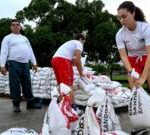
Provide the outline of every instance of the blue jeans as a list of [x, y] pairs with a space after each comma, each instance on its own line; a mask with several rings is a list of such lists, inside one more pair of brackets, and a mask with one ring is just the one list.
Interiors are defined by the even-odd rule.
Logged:
[[21, 91], [22, 89], [23, 96], [24, 96], [26, 100], [32, 100], [33, 98], [32, 90], [31, 85], [31, 81], [29, 65], [28, 63], [22, 63], [10, 60], [8, 61], [9, 69], [9, 81], [10, 91], [10, 95], [13, 101], [15, 101], [20, 102], [21, 98]]

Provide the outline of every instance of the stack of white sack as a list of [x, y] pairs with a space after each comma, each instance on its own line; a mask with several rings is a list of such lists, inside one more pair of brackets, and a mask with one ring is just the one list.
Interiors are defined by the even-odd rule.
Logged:
[[122, 87], [122, 84], [116, 81], [111, 81], [111, 80], [108, 76], [104, 75], [99, 75], [101, 76], [93, 76], [93, 78], [92, 82], [96, 85], [101, 87], [106, 90], [109, 94], [111, 98], [112, 104], [113, 104], [115, 108], [120, 107], [126, 106], [130, 103], [129, 102], [131, 95], [131, 90], [125, 87]]
[[113, 104], [115, 108], [127, 106], [129, 102], [131, 95], [131, 90], [125, 87], [122, 87], [121, 83], [120, 83], [116, 81], [111, 81], [109, 77], [105, 75], [101, 75], [97, 76], [91, 76], [90, 78], [86, 77], [81, 77], [83, 78], [78, 79], [78, 81], [76, 81], [76, 86], [77, 91], [75, 91], [75, 103], [79, 104], [80, 105], [86, 105], [87, 101], [90, 96], [98, 93], [103, 94], [103, 92], [104, 90], [108, 92], [110, 97], [111, 97], [112, 104]]
[[129, 89], [125, 87], [119, 87], [114, 89], [110, 91], [109, 90], [109, 94], [111, 98], [112, 104], [113, 104], [115, 108], [121, 107], [128, 106], [130, 99], [132, 95], [132, 91]]
[[104, 82], [106, 83], [99, 82], [98, 85], [99, 86], [106, 90], [108, 90], [108, 91], [122, 86], [122, 84], [116, 81], [113, 81], [109, 82]]
[[121, 83], [120, 83], [116, 81], [111, 81], [111, 80], [108, 76], [104, 75], [99, 75], [97, 76], [93, 76], [90, 78], [89, 78], [91, 82], [95, 84], [97, 86], [101, 87], [106, 90], [110, 90], [114, 89], [118, 87], [121, 87], [122, 86]]
[[[50, 91], [51, 89], [50, 84], [50, 80], [52, 72], [51, 72], [50, 68], [46, 67], [44, 68], [38, 68], [37, 72], [36, 72], [32, 70], [30, 70], [31, 78], [31, 80], [32, 90], [35, 97], [46, 98], [50, 98]], [[10, 96], [9, 82], [8, 75], [9, 77], [9, 72], [7, 72], [6, 76], [4, 76], [0, 74], [0, 93], [9, 94]]]
[[87, 92], [91, 90], [95, 89], [96, 85], [98, 87], [100, 87], [108, 91], [122, 86], [121, 83], [120, 83], [116, 81], [111, 81], [110, 78], [104, 75], [99, 75], [101, 76], [93, 76], [89, 77], [85, 76], [86, 77], [80, 77], [77, 82], [78, 82], [78, 84], [80, 87], [81, 88], [85, 91]]
[[98, 95], [103, 95], [105, 93], [104, 89], [103, 89], [100, 87], [96, 87], [95, 84], [93, 84], [89, 78], [85, 77], [80, 77], [82, 78], [79, 78], [78, 82], [77, 82], [80, 89], [76, 90], [75, 93], [75, 103], [78, 105], [86, 106], [87, 104], [87, 102], [90, 96], [100, 94]]
[[101, 75], [95, 76], [94, 74], [94, 77], [93, 75], [91, 80], [94, 84], [98, 85], [100, 82], [100, 84], [103, 83], [111, 83], [111, 81], [110, 77], [109, 77], [105, 75]]
[[[84, 66], [83, 67], [83, 72], [86, 76], [90, 77], [94, 75], [95, 71], [92, 70], [92, 68]], [[74, 81], [78, 80], [79, 78], [79, 73], [76, 67], [74, 65], [73, 69], [74, 73]]]
[[71, 89], [67, 86], [64, 84], [60, 84], [60, 90], [62, 94], [63, 97], [61, 103], [57, 103], [57, 99], [59, 95], [58, 90], [56, 89], [53, 90], [51, 94], [52, 98], [51, 102], [50, 103], [47, 111], [46, 112], [43, 125], [42, 131], [40, 135], [71, 135], [71, 124], [72, 124], [78, 120], [78, 116], [74, 109], [72, 108], [70, 103], [71, 103], [69, 99], [68, 94], [70, 93]]
[[39, 134], [32, 129], [22, 128], [11, 128], [2, 133], [0, 135], [37, 135]]
[[39, 68], [37, 72], [35, 72], [31, 70], [30, 69], [31, 80], [31, 84], [33, 93], [35, 97], [38, 97], [40, 94], [40, 77], [39, 70], [40, 70]]
[[50, 79], [50, 91], [51, 91], [57, 86], [57, 82], [54, 72], [53, 68], [50, 68], [51, 72]]
[[8, 78], [8, 74], [5, 76], [0, 73], [0, 93], [5, 93], [6, 92], [5, 88], [6, 90]]
[[78, 81], [79, 87], [85, 91], [85, 92], [89, 92], [90, 91], [95, 90], [96, 86], [92, 83], [90, 79], [86, 77], [80, 77]]
[[104, 75], [101, 75], [97, 76], [93, 76], [91, 82], [93, 82], [97, 87], [101, 87], [108, 92], [110, 97], [111, 97], [111, 100], [115, 108], [120, 107], [127, 106], [129, 102], [131, 95], [131, 90], [125, 87], [122, 87], [122, 84], [116, 81], [111, 81], [111, 80], [108, 76]]
[[112, 81], [109, 83], [102, 83], [104, 84], [100, 83], [102, 84], [99, 83], [102, 88], [106, 90], [109, 94], [109, 95], [111, 98], [111, 100], [115, 108], [120, 107], [127, 106], [129, 102], [131, 95], [131, 90], [125, 87], [122, 87], [121, 83], [120, 83], [116, 81]]
[[96, 88], [90, 91], [86, 92], [83, 90], [82, 89], [78, 90], [75, 91], [75, 102], [77, 105], [86, 106], [87, 104], [88, 99], [92, 96], [95, 95], [101, 95], [103, 97], [105, 94], [105, 90], [99, 87], [94, 87]]
[[111, 131], [116, 131], [121, 130], [120, 123], [118, 118], [114, 111], [113, 107], [110, 101], [108, 96], [107, 96], [105, 92], [105, 95], [94, 95], [89, 98], [85, 112], [80, 118], [76, 129], [76, 134], [74, 135], [100, 135], [103, 133]]
[[74, 94], [75, 103], [78, 105], [85, 106], [87, 105], [87, 100], [89, 99], [90, 95], [86, 92], [81, 89], [79, 89], [75, 91]]
[[50, 98], [50, 83], [51, 71], [49, 67], [46, 67], [42, 68], [38, 68], [38, 71], [36, 73], [33, 71], [32, 70], [30, 71], [31, 75], [31, 80], [33, 93], [35, 97], [46, 98]]
[[46, 67], [42, 68], [42, 69], [40, 73], [41, 78], [40, 76], [41, 79], [40, 84], [40, 91], [42, 92], [43, 91], [45, 95], [45, 97], [43, 94], [43, 98], [50, 98], [50, 91], [51, 87], [50, 83], [51, 75], [52, 73], [50, 68], [48, 67]]

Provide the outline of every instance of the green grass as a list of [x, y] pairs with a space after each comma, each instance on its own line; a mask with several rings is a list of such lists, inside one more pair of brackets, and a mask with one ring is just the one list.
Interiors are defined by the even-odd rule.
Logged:
[[113, 75], [112, 79], [115, 80], [127, 80], [127, 75]]

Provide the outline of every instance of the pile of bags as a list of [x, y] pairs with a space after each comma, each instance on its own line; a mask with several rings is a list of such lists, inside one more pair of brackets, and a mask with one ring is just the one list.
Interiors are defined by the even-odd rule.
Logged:
[[[41, 68], [39, 67], [37, 71], [38, 72], [36, 72], [32, 70], [30, 70], [31, 78], [32, 90], [35, 97], [37, 97], [49, 99], [51, 98], [50, 94], [53, 89], [57, 86], [57, 83], [53, 69], [48, 67]], [[0, 75], [0, 93], [7, 94], [9, 95], [10, 94], [9, 85], [9, 78], [8, 80], [9, 71], [6, 76], [5, 76], [1, 74]]]
[[102, 95], [94, 95], [89, 98], [85, 111], [85, 112], [80, 118], [78, 122], [78, 124], [76, 128], [76, 131], [74, 135], [111, 135], [128, 135], [128, 134], [121, 131], [121, 128], [119, 120], [117, 115], [115, 114], [114, 109], [109, 98], [108, 94], [106, 92], [105, 95], [101, 96]]
[[67, 86], [61, 83], [60, 88], [60, 92], [62, 96], [62, 100], [59, 104], [57, 101], [59, 94], [57, 90], [58, 89], [54, 89], [51, 94], [52, 98], [51, 102], [46, 112], [43, 124], [42, 130], [40, 134], [41, 135], [100, 135], [104, 133], [104, 135], [111, 134], [109, 135], [116, 133], [116, 135], [127, 135], [127, 134], [121, 131], [121, 128], [120, 123], [118, 117], [115, 113], [114, 109], [111, 103], [109, 96], [106, 91], [102, 96], [101, 94], [93, 95], [88, 99], [88, 102], [84, 113], [79, 118], [79, 116], [76, 111], [72, 108], [70, 99], [68, 94], [70, 93], [71, 89]]
[[[128, 135], [127, 133], [123, 132], [117, 115], [115, 113], [108, 91], [104, 91], [103, 95], [99, 93], [91, 95], [88, 100], [87, 103], [85, 111], [80, 117], [77, 112], [71, 105], [71, 100], [69, 95], [71, 90], [67, 85], [61, 83], [60, 88], [60, 93], [59, 93], [56, 87], [51, 93], [52, 99], [46, 112], [42, 128], [40, 135]], [[138, 88], [134, 88], [133, 87], [131, 99], [130, 97], [128, 108], [129, 106], [128, 112], [133, 128], [133, 129], [138, 130], [144, 128], [150, 128], [150, 98], [148, 94], [146, 93], [142, 87]], [[37, 134], [34, 130], [23, 128], [12, 128], [0, 134], [3, 135], [37, 135]], [[58, 102], [58, 98], [61, 94], [62, 98], [61, 102]]]
[[32, 70], [30, 71], [31, 77], [32, 90], [35, 97], [46, 98], [46, 99], [48, 98], [49, 100], [50, 96], [50, 90], [51, 88], [50, 83], [52, 71], [49, 67], [46, 67], [42, 68], [38, 68], [37, 72], [36, 73], [33, 71]]
[[105, 91], [109, 94], [111, 101], [115, 108], [120, 107], [127, 106], [129, 102], [131, 95], [131, 90], [127, 88], [123, 87], [122, 86], [120, 83], [115, 81], [111, 81], [109, 77], [102, 75], [98, 75], [100, 76], [92, 76], [89, 78], [85, 76], [78, 79], [78, 81], [76, 81], [76, 89], [79, 89], [75, 91], [75, 102], [76, 104], [85, 106], [87, 103], [88, 98], [92, 95], [97, 94], [102, 94], [102, 96]]

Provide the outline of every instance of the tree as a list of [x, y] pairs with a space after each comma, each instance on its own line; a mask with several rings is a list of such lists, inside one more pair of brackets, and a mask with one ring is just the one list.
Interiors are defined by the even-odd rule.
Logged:
[[46, 66], [49, 64], [49, 60], [53, 55], [57, 48], [64, 42], [72, 38], [74, 33], [81, 32], [84, 30], [88, 30], [87, 37], [87, 41], [84, 48], [88, 55], [91, 60], [99, 60], [99, 59], [103, 62], [109, 62], [112, 56], [115, 56], [116, 52], [115, 43], [115, 36], [116, 32], [120, 26], [119, 22], [115, 16], [111, 14], [107, 11], [103, 11], [104, 5], [101, 0], [95, 0], [89, 3], [88, 0], [77, 0], [75, 5], [71, 4], [66, 1], [62, 0], [32, 0], [28, 7], [26, 7], [22, 10], [17, 13], [16, 17], [23, 22], [27, 19], [36, 22], [37, 26], [34, 30], [26, 25], [24, 31], [26, 36], [30, 39], [38, 61], [41, 66]]
[[10, 19], [8, 18], [4, 18], [0, 19], [0, 43], [4, 37], [5, 36], [11, 32], [10, 29]]

